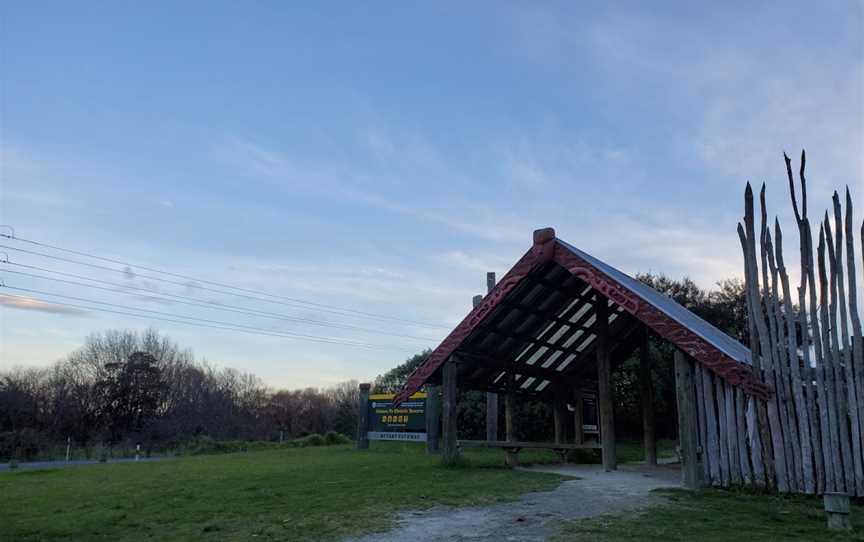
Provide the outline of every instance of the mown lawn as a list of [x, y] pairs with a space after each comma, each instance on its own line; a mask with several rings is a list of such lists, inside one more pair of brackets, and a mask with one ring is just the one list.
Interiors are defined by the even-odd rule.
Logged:
[[[308, 448], [180, 458], [158, 462], [96, 465], [50, 470], [0, 473], [0, 540], [165, 540], [331, 540], [388, 526], [398, 510], [426, 508], [435, 505], [481, 505], [514, 498], [526, 492], [556, 488], [561, 478], [555, 475], [519, 472], [501, 468], [502, 456], [499, 450], [468, 450], [469, 468], [447, 469], [437, 466], [437, 459], [426, 455], [418, 444], [374, 443], [369, 451], [359, 452], [345, 446]], [[519, 455], [523, 461], [552, 461], [552, 453], [526, 451]]]
[[636, 514], [602, 517], [564, 523], [555, 542], [661, 541], [665, 542], [688, 541], [711, 542], [742, 541], [864, 541], [864, 506], [854, 504], [850, 515], [855, 531], [850, 533], [828, 531], [820, 497], [778, 496], [740, 490], [730, 491], [711, 489], [698, 492], [670, 489], [656, 491], [665, 498], [663, 503]]

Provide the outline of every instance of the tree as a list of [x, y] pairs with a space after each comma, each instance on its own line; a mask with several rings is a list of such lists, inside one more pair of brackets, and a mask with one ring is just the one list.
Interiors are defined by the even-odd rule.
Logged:
[[374, 381], [372, 388], [372, 393], [395, 393], [404, 385], [410, 375], [431, 353], [431, 349], [427, 349], [409, 358], [403, 363], [383, 374], [377, 377]]
[[126, 434], [140, 434], [155, 418], [163, 385], [161, 378], [161, 370], [155, 357], [147, 352], [133, 352], [125, 362], [110, 362], [105, 365], [106, 373], [96, 384], [97, 394], [102, 397], [102, 407], [99, 412], [99, 419], [109, 431], [111, 442], [117, 442]]

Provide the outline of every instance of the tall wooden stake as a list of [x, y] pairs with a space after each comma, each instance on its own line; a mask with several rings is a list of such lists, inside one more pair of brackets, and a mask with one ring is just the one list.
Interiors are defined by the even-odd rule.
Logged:
[[603, 467], [606, 471], [617, 470], [614, 415], [611, 381], [611, 367], [608, 322], [609, 314], [607, 297], [597, 293], [594, 299], [594, 305], [596, 318], [595, 325], [597, 340], [596, 353], [598, 377], [598, 402], [601, 430], [602, 458]]
[[358, 424], [356, 442], [356, 449], [368, 449], [369, 445], [368, 433], [369, 421], [369, 413], [368, 409], [369, 393], [371, 386], [369, 383], [361, 383], [359, 386], [358, 409]]
[[427, 384], [426, 389], [427, 396], [426, 407], [426, 428], [427, 434], [426, 449], [428, 454], [438, 454], [440, 451], [440, 409], [439, 386]]
[[442, 463], [446, 465], [452, 464], [458, 461], [459, 453], [457, 439], [457, 395], [458, 361], [452, 357], [444, 364], [443, 371], [442, 431], [443, 435]]
[[[497, 392], [486, 392], [486, 441], [498, 441], [499, 401]], [[496, 283], [496, 277], [494, 272], [487, 272], [487, 294], [491, 292], [494, 288]]]
[[655, 428], [654, 395], [648, 335], [647, 328], [642, 328], [640, 351], [640, 389], [642, 413], [645, 460], [648, 465], [657, 465], [656, 432]]
[[697, 411], [695, 403], [695, 393], [692, 364], [684, 353], [676, 348], [674, 357], [676, 384], [676, 392], [679, 428], [679, 445], [681, 450], [683, 483], [686, 489], [698, 489], [701, 485], [701, 467], [698, 462], [698, 456], [697, 452], [698, 438]]
[[515, 374], [512, 369], [512, 367], [510, 367], [505, 377], [506, 378], [507, 388], [505, 395], [505, 421], [506, 441], [516, 441], [514, 412], [515, 406]]

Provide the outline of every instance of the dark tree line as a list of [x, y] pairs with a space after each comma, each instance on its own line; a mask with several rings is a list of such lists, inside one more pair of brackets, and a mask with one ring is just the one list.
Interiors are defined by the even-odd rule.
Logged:
[[148, 330], [141, 334], [127, 331], [110, 331], [89, 337], [82, 347], [47, 369], [21, 368], [0, 373], [0, 459], [14, 457], [25, 459], [41, 456], [69, 439], [77, 446], [103, 445], [129, 448], [139, 444], [147, 450], [168, 448], [201, 436], [217, 440], [279, 440], [335, 431], [352, 437], [356, 426], [357, 382], [349, 382], [324, 390], [269, 390], [257, 377], [231, 369], [216, 369], [153, 330]]

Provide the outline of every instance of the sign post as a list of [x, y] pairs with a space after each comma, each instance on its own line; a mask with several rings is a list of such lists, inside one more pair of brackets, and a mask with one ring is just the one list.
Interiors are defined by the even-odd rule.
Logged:
[[369, 432], [369, 410], [367, 406], [369, 402], [369, 393], [371, 386], [367, 382], [359, 385], [358, 414], [358, 428], [356, 445], [357, 449], [368, 449], [369, 445], [368, 430]]

